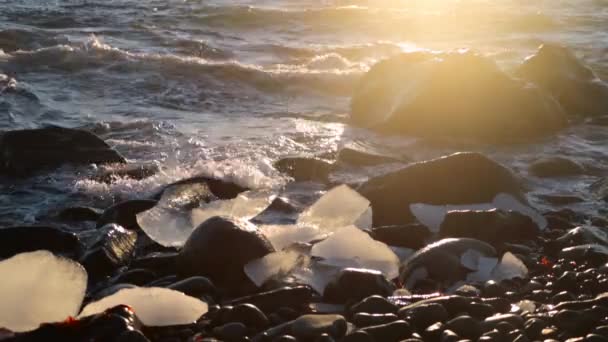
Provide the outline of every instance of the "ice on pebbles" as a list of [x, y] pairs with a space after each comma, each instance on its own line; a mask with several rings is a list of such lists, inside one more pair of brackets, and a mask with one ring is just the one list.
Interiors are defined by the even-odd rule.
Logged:
[[314, 226], [326, 231], [332, 232], [338, 229], [346, 226], [355, 225], [360, 228], [371, 228], [371, 209], [369, 201], [347, 185], [340, 185], [330, 190], [326, 193], [310, 207], [299, 216], [297, 224], [301, 226]]
[[467, 281], [474, 282], [484, 282], [491, 279], [497, 281], [501, 281], [506, 279], [510, 279], [518, 277], [523, 278], [528, 274], [528, 270], [521, 260], [511, 253], [509, 252], [505, 253], [500, 260], [498, 258], [486, 257], [473, 250], [469, 250], [461, 255], [461, 262], [463, 266], [473, 271], [467, 275]]
[[37, 251], [26, 253], [22, 253], [0, 262], [0, 327], [17, 332], [22, 332], [36, 329], [41, 323], [49, 323], [62, 321], [71, 316], [77, 315], [84, 297], [87, 284], [87, 274], [85, 270], [80, 264], [65, 258], [56, 256], [48, 251]]
[[521, 278], [525, 278], [528, 273], [528, 269], [522, 261], [510, 252], [506, 252], [503, 256], [499, 264], [493, 269], [492, 274], [492, 279], [498, 281], [515, 278], [517, 277]]
[[247, 263], [244, 267], [245, 274], [259, 287], [260, 287], [267, 281], [272, 278], [286, 275], [287, 273], [291, 271], [300, 264], [305, 261], [306, 257], [295, 251], [279, 251], [265, 256]]
[[341, 267], [357, 267], [377, 270], [381, 272], [389, 279], [396, 278], [399, 274], [399, 260], [396, 254], [384, 243], [374, 240], [365, 232], [354, 226], [349, 226], [339, 230], [323, 241], [316, 244], [312, 247], [311, 255], [322, 258], [324, 263]]
[[127, 305], [131, 307], [144, 325], [149, 326], [166, 326], [190, 324], [197, 320], [208, 311], [208, 305], [204, 302], [196, 298], [188, 296], [181, 292], [165, 288], [152, 287], [148, 288], [136, 287], [121, 290], [98, 301], [88, 304], [81, 312], [80, 317], [87, 316], [103, 312], [108, 309], [120, 305]]
[[195, 228], [204, 221], [214, 216], [230, 216], [242, 219], [249, 219], [255, 216], [265, 209], [272, 201], [275, 196], [264, 192], [249, 191], [238, 195], [235, 199], [214, 201], [206, 204], [202, 207], [193, 209], [189, 206], [185, 206], [170, 197], [163, 196], [157, 205], [151, 209], [137, 215], [137, 221], [139, 225], [149, 237], [163, 246], [172, 247], [181, 247], [187, 240]]
[[449, 211], [468, 210], [485, 210], [500, 209], [505, 211], [510, 210], [518, 212], [531, 218], [538, 226], [542, 230], [547, 226], [547, 222], [545, 218], [534, 209], [522, 203], [510, 194], [502, 193], [497, 195], [491, 203], [484, 203], [457, 205], [433, 205], [421, 203], [410, 204], [410, 210], [419, 222], [428, 227], [432, 232], [437, 233], [440, 231], [440, 227], [446, 216]]
[[290, 225], [264, 225], [259, 227], [260, 231], [266, 236], [276, 250], [281, 250], [295, 243], [306, 243], [326, 236], [317, 227]]

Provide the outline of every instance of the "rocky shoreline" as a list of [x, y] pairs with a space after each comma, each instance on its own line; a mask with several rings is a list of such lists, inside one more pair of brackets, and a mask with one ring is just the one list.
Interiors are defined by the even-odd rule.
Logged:
[[[103, 210], [85, 207], [64, 208], [55, 218], [58, 225], [0, 228], [0, 277], [13, 280], [0, 286], [1, 324], [0, 340], [7, 341], [471, 341], [608, 341], [608, 220], [564, 209], [538, 213], [527, 201], [524, 187], [509, 169], [479, 153], [461, 153], [414, 164], [360, 184], [340, 185], [330, 183], [326, 174], [346, 163], [365, 165], [386, 162], [389, 158], [362, 151], [342, 150], [333, 163], [320, 159], [296, 158], [280, 160], [275, 166], [298, 181], [315, 181], [327, 191], [314, 204], [303, 204], [277, 194], [262, 194], [225, 180], [197, 177], [169, 184], [152, 197], [121, 202]], [[89, 132], [58, 128], [11, 132], [0, 141], [2, 172], [14, 177], [47, 170], [66, 163], [80, 164], [127, 161]], [[534, 172], [545, 177], [559, 177], [582, 172], [570, 163], [555, 161], [532, 166]], [[96, 236], [87, 239], [62, 227], [87, 221], [97, 227]], [[116, 177], [146, 177], [155, 172], [148, 167], [130, 166]], [[606, 194], [606, 187], [599, 181], [592, 191]], [[48, 283], [55, 277], [62, 286], [55, 287]], [[17, 148], [27, 142], [27, 149]]]

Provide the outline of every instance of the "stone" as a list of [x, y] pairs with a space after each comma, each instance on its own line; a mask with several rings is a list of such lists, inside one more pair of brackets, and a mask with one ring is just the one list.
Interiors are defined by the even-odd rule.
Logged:
[[235, 306], [229, 311], [225, 314], [224, 322], [228, 323], [231, 322], [238, 322], [242, 323], [250, 329], [257, 332], [261, 331], [269, 326], [270, 322], [266, 315], [258, 308], [252, 304], [240, 304]]
[[238, 322], [231, 322], [233, 323], [228, 323], [213, 329], [213, 334], [222, 340], [227, 341], [239, 341], [243, 339], [247, 335], [248, 331], [247, 327], [243, 324]]
[[22, 176], [46, 169], [51, 169], [67, 164], [116, 163], [126, 163], [125, 159], [101, 139], [87, 131], [52, 126], [45, 128], [9, 131], [2, 134], [0, 138], [0, 173], [16, 176]]
[[420, 137], [435, 140], [457, 139], [469, 142], [493, 143], [497, 144], [527, 141], [553, 134], [566, 126], [567, 122], [566, 114], [557, 101], [538, 87], [506, 74], [490, 59], [469, 50], [439, 54], [416, 52], [397, 55], [376, 64], [362, 77], [351, 101], [351, 117], [353, 124], [385, 133]]
[[177, 291], [181, 292], [189, 296], [199, 298], [205, 295], [212, 295], [216, 294], [218, 290], [212, 282], [212, 281], [205, 277], [199, 276], [190, 277], [169, 285], [168, 288]]
[[165, 186], [157, 193], [152, 197], [156, 200], [159, 200], [168, 191], [176, 193], [189, 195], [194, 189], [197, 196], [195, 200], [189, 198], [188, 202], [203, 201], [207, 202], [218, 199], [223, 200], [236, 198], [239, 194], [248, 190], [249, 189], [233, 182], [223, 180], [204, 176], [196, 176], [175, 182]]
[[57, 216], [58, 219], [64, 221], [84, 222], [91, 221], [97, 221], [101, 216], [103, 212], [99, 209], [88, 207], [82, 207], [72, 207], [66, 208], [60, 211]]
[[373, 337], [371, 335], [366, 332], [361, 330], [358, 330], [354, 332], [345, 336], [342, 342], [373, 342], [375, 341]]
[[107, 224], [114, 223], [119, 225], [127, 229], [138, 231], [141, 229], [138, 224], [136, 219], [136, 215], [141, 212], [148, 210], [155, 206], [157, 202], [153, 200], [128, 200], [116, 204], [106, 209], [97, 221], [97, 228], [101, 227]]
[[116, 342], [147, 342], [151, 341], [140, 331], [136, 330], [129, 330], [120, 334], [117, 339]]
[[352, 323], [356, 325], [357, 327], [362, 328], [370, 326], [387, 324], [396, 321], [400, 318], [395, 314], [391, 313], [385, 314], [375, 314], [360, 312], [354, 315], [352, 319]]
[[126, 165], [122, 165], [118, 167], [114, 167], [104, 168], [93, 177], [93, 180], [104, 183], [112, 183], [119, 179], [125, 179], [142, 180], [150, 177], [158, 173], [161, 169], [155, 164], [130, 164]]
[[582, 175], [585, 171], [583, 166], [569, 159], [562, 157], [552, 157], [539, 160], [530, 165], [529, 172], [536, 177], [545, 178], [553, 178], [575, 176]]
[[8, 258], [20, 253], [36, 251], [37, 250], [47, 250], [53, 253], [75, 258], [81, 254], [83, 247], [79, 239], [76, 234], [64, 231], [54, 227], [42, 226], [23, 226], [19, 227], [8, 227], [0, 229], [0, 258]]
[[333, 170], [333, 164], [321, 159], [316, 158], [298, 157], [289, 157], [281, 159], [274, 164], [274, 166], [279, 172], [284, 173], [298, 182], [313, 181], [324, 183], [328, 182], [329, 173]]
[[387, 314], [393, 313], [397, 313], [399, 307], [387, 300], [386, 298], [379, 295], [374, 295], [370, 296], [351, 306], [349, 311], [355, 313]]
[[177, 261], [179, 254], [174, 252], [170, 252], [160, 253], [153, 253], [138, 257], [132, 261], [130, 267], [135, 268], [141, 268], [151, 270], [160, 275], [173, 274], [176, 270], [177, 265]]
[[394, 286], [380, 272], [366, 269], [347, 268], [340, 271], [332, 281], [328, 284], [323, 293], [323, 297], [326, 302], [332, 303], [343, 304], [349, 301], [359, 301], [365, 298], [373, 295], [388, 296], [394, 291]]
[[127, 230], [120, 226], [115, 224], [109, 224], [99, 229], [101, 234], [97, 239], [82, 257], [80, 261], [87, 271], [92, 279], [99, 279], [112, 273], [121, 266], [128, 263], [134, 251], [137, 239], [137, 233], [132, 231]]
[[243, 268], [248, 262], [274, 252], [274, 248], [264, 235], [259, 232], [257, 227], [249, 222], [223, 217], [213, 217], [198, 226], [192, 233], [186, 242], [178, 257], [178, 268], [184, 275], [196, 275], [207, 276], [221, 288], [225, 288], [232, 291], [241, 292], [246, 290], [248, 284], [253, 285], [247, 277]]
[[123, 283], [127, 283], [132, 284], [138, 286], [142, 286], [153, 281], [159, 277], [155, 272], [149, 270], [136, 268], [134, 269], [129, 269], [129, 270], [119, 274], [111, 279], [110, 282], [116, 284]]
[[585, 260], [589, 261], [593, 261], [598, 264], [608, 261], [608, 247], [603, 245], [595, 244], [583, 244], [585, 245], [574, 246], [565, 248], [561, 250], [558, 254], [559, 258], [563, 258], [570, 261], [581, 261]]
[[373, 227], [406, 224], [414, 222], [415, 218], [410, 209], [411, 204], [422, 203], [434, 205], [487, 203], [492, 202], [497, 195], [503, 193], [511, 195], [525, 203], [521, 185], [510, 170], [481, 154], [477, 153], [459, 153], [413, 164], [403, 169], [370, 179], [359, 187], [358, 191], [371, 202], [373, 213]]
[[500, 314], [493, 316], [489, 317], [484, 320], [483, 325], [486, 330], [491, 330], [497, 328], [498, 325], [504, 322], [508, 323], [515, 328], [519, 329], [523, 329], [525, 323], [524, 319], [520, 316], [515, 314]]
[[378, 165], [383, 164], [405, 162], [402, 158], [396, 157], [379, 152], [369, 145], [359, 142], [355, 143], [352, 143], [339, 150], [336, 158], [338, 163], [361, 167]]
[[274, 312], [281, 308], [286, 307], [294, 308], [298, 309], [309, 305], [313, 297], [313, 291], [310, 287], [304, 286], [296, 286], [292, 287], [285, 287], [273, 290], [231, 300], [228, 304], [236, 306], [237, 305], [247, 303], [254, 305], [267, 314]]
[[525, 323], [524, 327], [526, 334], [530, 339], [535, 340], [539, 338], [540, 338], [542, 330], [548, 327], [549, 325], [547, 322], [542, 319], [538, 318], [529, 318]]
[[293, 321], [291, 329], [293, 336], [301, 340], [311, 340], [318, 337], [323, 334], [327, 334], [337, 339], [341, 338], [346, 334], [347, 328], [347, 323], [343, 316], [339, 315], [309, 315], [311, 314], [301, 316]]
[[369, 335], [376, 341], [399, 341], [407, 338], [412, 335], [412, 331], [410, 326], [407, 322], [400, 320], [381, 325], [372, 326], [361, 329], [361, 330]]
[[445, 323], [450, 316], [444, 306], [438, 303], [430, 303], [428, 304], [424, 304], [411, 308], [406, 307], [399, 310], [399, 317], [407, 321], [418, 331], [425, 331], [430, 326], [438, 322]]
[[390, 246], [394, 246], [415, 249], [420, 249], [426, 245], [426, 240], [430, 237], [431, 233], [428, 228], [420, 224], [411, 224], [407, 225], [399, 225], [378, 227], [374, 227], [370, 232], [370, 236], [375, 240], [380, 241]]
[[480, 322], [473, 318], [465, 315], [454, 318], [446, 323], [446, 328], [452, 331], [461, 337], [467, 338], [472, 340], [476, 340], [482, 333], [482, 327]]

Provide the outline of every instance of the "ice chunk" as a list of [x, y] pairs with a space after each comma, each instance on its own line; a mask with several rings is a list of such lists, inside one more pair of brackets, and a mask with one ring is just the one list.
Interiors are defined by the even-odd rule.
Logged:
[[71, 316], [76, 316], [84, 298], [87, 285], [87, 273], [81, 265], [68, 259], [56, 256], [48, 251], [36, 251], [16, 255], [0, 263], [0, 328], [4, 328], [17, 332], [22, 332], [36, 329], [41, 323], [60, 322]]
[[[476, 268], [473, 268], [474, 272], [469, 273], [466, 279], [470, 282], [484, 282], [492, 278], [492, 273], [498, 263], [498, 259], [490, 257], [480, 256], [476, 262]], [[465, 267], [469, 268], [468, 266]]]
[[528, 270], [524, 263], [514, 255], [510, 252], [506, 252], [503, 256], [500, 262], [494, 269], [492, 272], [492, 279], [497, 281], [501, 281], [507, 279], [511, 279], [517, 277], [524, 278], [528, 275]]
[[87, 316], [103, 312], [108, 309], [122, 304], [130, 306], [145, 326], [165, 326], [189, 324], [194, 322], [207, 312], [208, 308], [207, 304], [196, 298], [188, 296], [181, 292], [165, 288], [152, 287], [148, 288], [135, 287], [121, 290], [98, 301], [88, 304], [81, 312], [80, 317]]
[[518, 304], [512, 305], [512, 311], [518, 311], [532, 313], [536, 310], [536, 305], [533, 301], [527, 300], [522, 300], [517, 303]]
[[349, 226], [339, 230], [330, 236], [325, 240], [313, 246], [311, 254], [324, 259], [324, 263], [344, 267], [355, 267], [372, 269], [380, 271], [389, 279], [393, 279], [398, 276], [399, 260], [393, 251], [385, 244], [371, 238], [368, 234], [354, 226]]
[[346, 185], [341, 185], [332, 189], [325, 194], [303, 213], [298, 217], [298, 225], [305, 226], [314, 226], [326, 231], [333, 232], [340, 228], [351, 225], [356, 225], [360, 228], [371, 228], [371, 211], [370, 202], [358, 193]]
[[312, 262], [304, 267], [299, 267], [294, 270], [292, 274], [293, 277], [297, 282], [308, 285], [318, 293], [323, 294], [325, 287], [335, 278], [342, 268], [337, 266], [323, 264], [316, 262]]
[[485, 210], [500, 209], [505, 211], [512, 210], [520, 213], [531, 218], [538, 226], [542, 230], [547, 226], [547, 222], [545, 218], [532, 208], [522, 203], [511, 195], [503, 193], [496, 195], [492, 203], [485, 203], [454, 205], [432, 205], [420, 203], [410, 204], [410, 210], [419, 222], [428, 227], [432, 232], [437, 233], [440, 231], [440, 227], [445, 218], [446, 214], [450, 211], [475, 210]]
[[164, 194], [159, 203], [151, 209], [137, 215], [137, 221], [139, 225], [149, 237], [163, 246], [172, 247], [181, 247], [199, 224], [214, 216], [231, 216], [247, 220], [255, 216], [266, 208], [271, 202], [274, 196], [268, 193], [248, 191], [240, 194], [236, 198], [228, 200], [217, 200], [204, 205], [204, 207], [191, 210], [191, 206], [185, 205], [179, 198], [175, 198], [172, 194]]
[[260, 231], [266, 236], [276, 250], [280, 250], [295, 243], [305, 243], [327, 236], [316, 227], [291, 225], [264, 225], [259, 227]]
[[269, 254], [261, 258], [251, 261], [244, 266], [244, 270], [247, 276], [259, 287], [260, 287], [268, 280], [274, 277], [285, 275], [296, 267], [305, 257], [294, 251], [281, 251]]

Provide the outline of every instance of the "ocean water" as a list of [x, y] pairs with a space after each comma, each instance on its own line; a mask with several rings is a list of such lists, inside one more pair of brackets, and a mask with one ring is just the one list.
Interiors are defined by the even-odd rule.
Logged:
[[[589, 212], [602, 211], [587, 187], [608, 170], [608, 127], [578, 123], [549, 139], [529, 144], [504, 147], [452, 144], [438, 146], [410, 137], [385, 137], [349, 124], [350, 99], [359, 80], [374, 63], [402, 52], [471, 49], [486, 55], [508, 72], [541, 44], [551, 42], [566, 45], [601, 77], [608, 80], [608, 0], [443, 0], [293, 1], [83, 0], [0, 0], [0, 90], [12, 83], [18, 92], [0, 92], [0, 130], [41, 127], [49, 124], [88, 129], [96, 133], [134, 163], [158, 164], [161, 173], [141, 181], [121, 179], [109, 184], [89, 179], [99, 170], [94, 166], [75, 169], [69, 167], [25, 179], [1, 179], [0, 184], [0, 225], [35, 223], [55, 210], [75, 203], [103, 207], [121, 200], [146, 196], [163, 184], [200, 173], [233, 180], [244, 185], [281, 191], [288, 180], [274, 169], [271, 163], [284, 156], [311, 156], [333, 152], [352, 143], [416, 161], [462, 150], [479, 150], [506, 164], [524, 178], [531, 192], [530, 200], [541, 208], [549, 208], [539, 197], [543, 194], [577, 195], [587, 200], [571, 208]], [[542, 156], [565, 156], [594, 168], [597, 174], [570, 179], [543, 180], [527, 176], [527, 166]], [[349, 170], [333, 175], [336, 181], [358, 181], [401, 165], [382, 166]], [[303, 189], [313, 194], [318, 188]]]

